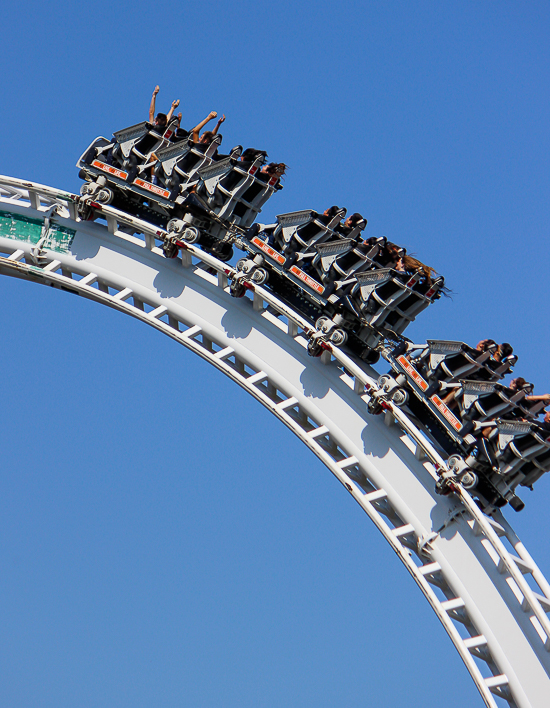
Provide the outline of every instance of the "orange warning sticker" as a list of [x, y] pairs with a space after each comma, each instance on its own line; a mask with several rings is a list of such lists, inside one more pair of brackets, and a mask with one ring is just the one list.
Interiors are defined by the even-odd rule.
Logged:
[[424, 379], [416, 370], [406, 358], [406, 357], [402, 355], [398, 357], [397, 356], [397, 360], [414, 381], [417, 385], [422, 391], [426, 391], [428, 387], [428, 383]]
[[436, 407], [453, 427], [457, 432], [461, 430], [462, 424], [454, 415], [449, 409], [437, 395], [434, 395], [430, 398]]
[[324, 290], [323, 286], [305, 273], [296, 266], [291, 266], [290, 270], [294, 275], [307, 285], [313, 290], [319, 294], [323, 294]]
[[145, 181], [137, 177], [134, 181], [135, 185], [140, 187], [166, 199], [170, 198], [170, 192], [155, 185], [151, 183]]
[[116, 168], [112, 166], [95, 159], [91, 165], [107, 173], [117, 177], [123, 180], [127, 180], [128, 177], [128, 173], [122, 170]]
[[251, 241], [256, 246], [274, 260], [278, 263], [282, 265], [285, 263], [286, 259], [274, 249], [257, 237], [253, 237]]

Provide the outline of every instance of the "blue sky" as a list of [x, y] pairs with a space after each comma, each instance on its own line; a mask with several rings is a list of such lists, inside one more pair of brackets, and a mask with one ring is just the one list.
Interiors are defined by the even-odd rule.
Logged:
[[[415, 585], [366, 517], [317, 460], [255, 402], [181, 347], [118, 313], [30, 284], [1, 278], [3, 406], [0, 518], [1, 607], [0, 688], [5, 706], [261, 706], [447, 706], [482, 705], [454, 649]], [[454, 296], [431, 307], [406, 333], [417, 341], [439, 337], [475, 342], [484, 337], [511, 342], [520, 357], [516, 371], [547, 393], [549, 230], [549, 5], [542, 2], [309, 2], [99, 3], [90, 4], [22, 2], [4, 9], [2, 93], [7, 126], [1, 139], [1, 173], [79, 191], [75, 162], [91, 140], [146, 118], [152, 88], [160, 83], [159, 110], [180, 97], [184, 125], [191, 128], [211, 110], [226, 114], [223, 146], [255, 146], [290, 165], [284, 189], [267, 204], [262, 221], [291, 210], [341, 204], [368, 217], [367, 233], [396, 241], [444, 274]], [[508, 517], [545, 572], [550, 575], [549, 479], [542, 479], [533, 493], [522, 492], [528, 508]]]

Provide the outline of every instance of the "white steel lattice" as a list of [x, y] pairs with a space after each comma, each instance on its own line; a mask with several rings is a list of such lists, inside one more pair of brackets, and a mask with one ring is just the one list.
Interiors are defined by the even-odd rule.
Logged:
[[[373, 521], [414, 578], [449, 635], [487, 705], [495, 708], [501, 700], [519, 708], [547, 706], [550, 692], [550, 586], [503, 516], [487, 518], [464, 490], [454, 498], [436, 496], [433, 482], [444, 463], [428, 440], [400, 409], [390, 403], [384, 417], [365, 414], [369, 393], [376, 389], [377, 372], [367, 366], [359, 367], [340, 350], [326, 351], [319, 360], [308, 357], [306, 350], [308, 323], [266, 289], [257, 286], [239, 301], [229, 295], [228, 284], [231, 268], [191, 245], [179, 261], [166, 260], [154, 243], [163, 231], [104, 205], [99, 215], [107, 224], [78, 221], [74, 196], [56, 189], [0, 176], [0, 212], [13, 214], [14, 232], [0, 237], [0, 273], [67, 290], [125, 312], [165, 333], [214, 365], [256, 398], [299, 437], [337, 477]], [[46, 249], [48, 228], [53, 222], [59, 228], [76, 232], [69, 248]], [[43, 224], [41, 243], [33, 243], [16, 230], [18, 217]]]

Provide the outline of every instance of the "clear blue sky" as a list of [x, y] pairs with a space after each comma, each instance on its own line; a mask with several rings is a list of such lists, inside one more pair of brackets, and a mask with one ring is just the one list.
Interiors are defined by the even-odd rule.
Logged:
[[[0, 529], [0, 692], [5, 708], [182, 706], [238, 708], [391, 706], [463, 708], [482, 704], [467, 673], [417, 587], [362, 512], [319, 462], [261, 407], [201, 361], [156, 332], [105, 308], [27, 283], [0, 278], [2, 390]], [[264, 220], [286, 211], [339, 204], [366, 214], [368, 235], [387, 235], [445, 275], [454, 299], [438, 302], [406, 332], [418, 342], [432, 336], [476, 342], [485, 337], [512, 342], [520, 358], [516, 371], [547, 393], [548, 311], [550, 5], [546, 3], [405, 1], [361, 2], [106, 3], [23, 2], [3, 8], [2, 89], [4, 113], [0, 173], [79, 191], [75, 162], [91, 140], [146, 118], [152, 88], [159, 83], [159, 110], [180, 97], [184, 126], [191, 127], [211, 110], [226, 114], [224, 145], [244, 144], [266, 149], [272, 159], [290, 164], [285, 189], [268, 203]], [[526, 511], [508, 516], [546, 574], [550, 576], [550, 480], [544, 478], [533, 493], [523, 492]]]

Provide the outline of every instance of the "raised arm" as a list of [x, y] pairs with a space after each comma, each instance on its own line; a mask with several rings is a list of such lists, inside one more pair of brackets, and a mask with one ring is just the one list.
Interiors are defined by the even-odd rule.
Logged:
[[154, 122], [155, 112], [156, 97], [159, 91], [159, 86], [157, 85], [154, 90], [152, 96], [149, 112], [149, 122], [152, 123]]
[[177, 108], [180, 102], [179, 98], [178, 100], [173, 101], [171, 107], [171, 108], [167, 116], [167, 124], [171, 122], [170, 121], [176, 108]]
[[221, 115], [223, 116], [219, 119], [218, 120], [216, 125], [212, 132], [213, 132], [214, 135], [216, 135], [220, 126], [225, 120], [226, 119], [225, 115]]
[[192, 129], [191, 134], [192, 140], [195, 142], [199, 142], [200, 132], [205, 125], [211, 120], [217, 116], [217, 112], [212, 111], [208, 116], [195, 127]]
[[541, 395], [526, 395], [525, 400], [533, 403], [543, 401], [546, 407], [546, 405], [550, 404], [550, 394], [545, 394]]

